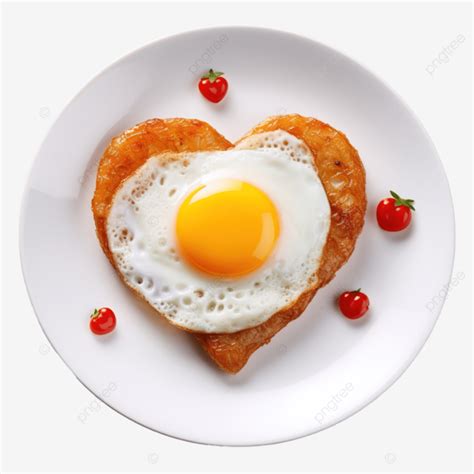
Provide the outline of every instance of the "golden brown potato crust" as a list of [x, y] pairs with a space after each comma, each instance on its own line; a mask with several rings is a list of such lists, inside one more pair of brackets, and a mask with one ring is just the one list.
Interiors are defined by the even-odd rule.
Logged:
[[[302, 294], [295, 303], [275, 314], [263, 324], [231, 334], [194, 334], [200, 344], [219, 367], [230, 373], [236, 373], [244, 366], [253, 352], [270, 341], [272, 337], [291, 321], [301, 314], [314, 296], [317, 290], [329, 282], [351, 254], [363, 225], [366, 206], [365, 183], [365, 172], [357, 152], [342, 133], [315, 119], [294, 115], [271, 117], [255, 127], [247, 135], [277, 130], [284, 130], [303, 140], [314, 154], [314, 163], [327, 194], [331, 209], [331, 224], [318, 271], [318, 285]], [[188, 152], [204, 150], [225, 150], [233, 145], [207, 124], [198, 120], [178, 119], [155, 119], [144, 122], [114, 138], [104, 153], [99, 165], [95, 192], [92, 205], [98, 238], [104, 251], [114, 267], [113, 259], [108, 247], [105, 224], [114, 194], [121, 182], [129, 176], [153, 154], [168, 152]]]

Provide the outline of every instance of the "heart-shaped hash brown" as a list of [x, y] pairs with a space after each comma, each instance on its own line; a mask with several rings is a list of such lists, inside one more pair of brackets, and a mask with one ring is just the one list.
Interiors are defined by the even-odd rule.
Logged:
[[[349, 258], [354, 248], [356, 240], [363, 226], [366, 207], [365, 172], [358, 153], [343, 134], [330, 126], [315, 119], [293, 115], [271, 117], [255, 127], [246, 136], [270, 131], [283, 130], [304, 141], [313, 154], [315, 167], [326, 192], [331, 210], [330, 228], [317, 273], [318, 285], [307, 290], [289, 307], [274, 314], [265, 322], [255, 327], [228, 334], [194, 334], [201, 345], [218, 366], [229, 373], [236, 373], [244, 366], [253, 352], [266, 343], [287, 324], [301, 314], [314, 296], [318, 288], [322, 287], [334, 277], [335, 273]], [[103, 250], [112, 264], [116, 268], [107, 240], [106, 223], [114, 195], [120, 184], [151, 156], [169, 152], [179, 153], [186, 152], [225, 150], [234, 146], [208, 124], [194, 119], [153, 119], [137, 125], [114, 138], [103, 154], [99, 164], [95, 191], [92, 206], [98, 237]]]

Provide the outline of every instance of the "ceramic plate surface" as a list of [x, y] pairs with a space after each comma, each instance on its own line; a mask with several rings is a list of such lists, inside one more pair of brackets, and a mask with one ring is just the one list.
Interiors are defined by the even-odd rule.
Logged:
[[[453, 210], [448, 183], [432, 142], [410, 110], [387, 86], [354, 61], [314, 41], [283, 32], [254, 28], [233, 27], [194, 31], [155, 42], [123, 58], [92, 80], [70, 103], [52, 127], [37, 156], [28, 183], [23, 204], [20, 245], [24, 275], [35, 312], [51, 344], [81, 382], [110, 407], [142, 425], [171, 436], [196, 442], [224, 445], [251, 445], [279, 442], [314, 433], [343, 420], [371, 402], [401, 375], [427, 340], [442, 307], [441, 289], [450, 279], [454, 248]], [[153, 117], [189, 117], [207, 121], [230, 140], [235, 140], [268, 115], [297, 113], [318, 118], [344, 132], [359, 152], [367, 171], [368, 209], [365, 226], [352, 256], [330, 284], [321, 290], [302, 316], [277, 335], [270, 344], [257, 351], [242, 372], [232, 377], [218, 370], [189, 335], [179, 331], [157, 317], [123, 285], [101, 251], [96, 237], [90, 207], [98, 159], [112, 137], [134, 124]], [[391, 234], [379, 229], [374, 218], [376, 204], [391, 189], [416, 200], [415, 218], [408, 232]], [[334, 298], [343, 290], [361, 287], [372, 298], [369, 316], [357, 322], [346, 320], [337, 311]], [[224, 71], [231, 87], [225, 100], [217, 105], [205, 101], [196, 90], [200, 74], [211, 67]], [[95, 337], [88, 329], [88, 318], [92, 308], [111, 305], [118, 317], [117, 330], [106, 338]]]

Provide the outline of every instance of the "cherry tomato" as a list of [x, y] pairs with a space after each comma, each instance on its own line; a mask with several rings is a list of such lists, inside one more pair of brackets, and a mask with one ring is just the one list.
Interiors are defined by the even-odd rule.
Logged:
[[89, 325], [92, 332], [97, 335], [103, 335], [109, 333], [115, 329], [116, 325], [116, 317], [113, 311], [109, 308], [105, 308], [95, 309], [90, 317], [90, 321]]
[[379, 226], [384, 230], [392, 232], [400, 231], [407, 228], [411, 221], [411, 210], [415, 210], [414, 205], [413, 207], [414, 201], [411, 199], [403, 199], [398, 194], [393, 191], [389, 191], [393, 198], [386, 198], [379, 202], [376, 213]]
[[362, 293], [360, 289], [353, 291], [348, 291], [341, 294], [338, 301], [340, 309], [344, 316], [350, 319], [357, 319], [361, 317], [368, 311], [369, 307], [369, 300], [366, 294]]
[[223, 76], [223, 72], [214, 71], [213, 69], [210, 69], [209, 72], [202, 76], [199, 82], [198, 86], [201, 93], [206, 99], [214, 103], [218, 103], [223, 99], [227, 92], [228, 88], [228, 84], [227, 80]]

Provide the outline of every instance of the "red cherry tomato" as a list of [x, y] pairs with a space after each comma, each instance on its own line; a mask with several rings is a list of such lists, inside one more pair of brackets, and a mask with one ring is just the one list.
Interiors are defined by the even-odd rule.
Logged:
[[198, 86], [201, 93], [206, 99], [214, 103], [218, 103], [223, 99], [227, 92], [228, 88], [228, 83], [226, 79], [221, 76], [225, 73], [216, 71], [210, 68], [209, 72], [202, 76], [199, 82]]
[[109, 308], [105, 308], [95, 309], [90, 318], [90, 328], [93, 333], [97, 335], [103, 335], [109, 333], [115, 329], [116, 325], [116, 317], [113, 311]]
[[379, 226], [384, 230], [392, 232], [400, 231], [408, 227], [411, 221], [411, 210], [415, 210], [413, 205], [414, 201], [410, 199], [404, 199], [394, 192], [390, 191], [392, 198], [386, 198], [379, 202], [376, 213]]
[[369, 300], [366, 294], [362, 293], [360, 289], [353, 291], [348, 291], [341, 294], [338, 301], [340, 309], [344, 316], [350, 319], [357, 319], [361, 317], [368, 311], [369, 307]]

